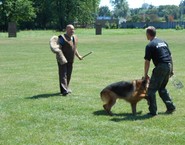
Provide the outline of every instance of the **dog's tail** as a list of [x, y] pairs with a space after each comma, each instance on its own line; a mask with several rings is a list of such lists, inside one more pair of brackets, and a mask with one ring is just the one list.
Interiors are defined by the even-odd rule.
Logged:
[[101, 100], [104, 102], [108, 102], [107, 93], [107, 92], [104, 88], [100, 93]]
[[108, 103], [110, 101], [111, 97], [112, 95], [112, 97], [115, 96], [110, 93], [112, 92], [107, 89], [103, 89], [100, 93], [101, 100], [106, 103]]

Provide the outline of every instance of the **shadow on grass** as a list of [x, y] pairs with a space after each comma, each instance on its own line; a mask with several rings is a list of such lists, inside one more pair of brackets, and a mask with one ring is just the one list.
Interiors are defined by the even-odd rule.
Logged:
[[137, 115], [135, 116], [131, 114], [124, 114], [124, 117], [120, 118], [121, 117], [117, 118], [115, 117], [109, 120], [112, 121], [117, 122], [126, 121], [130, 121], [143, 120], [147, 119], [152, 118], [152, 116], [147, 114], [141, 115]]
[[40, 94], [29, 97], [26, 97], [26, 99], [34, 99], [47, 98], [56, 96], [60, 96], [60, 93], [53, 93], [49, 94]]
[[[112, 121], [117, 122], [124, 121], [128, 121], [128, 120], [132, 121], [139, 120], [143, 120], [147, 119], [152, 118], [152, 116], [147, 114], [141, 115], [142, 112], [140, 110], [140, 113], [139, 111], [135, 117], [132, 113], [126, 113], [112, 114], [114, 115], [109, 117], [113, 117], [109, 120]], [[93, 112], [94, 115], [101, 116], [99, 115], [109, 116], [104, 110], [100, 110]]]
[[[97, 116], [98, 116], [102, 115], [100, 116], [111, 116], [109, 115], [108, 115], [106, 111], [104, 110], [99, 110], [92, 113]], [[125, 113], [122, 113], [118, 114], [113, 114], [113, 116], [123, 116], [127, 114]]]
[[99, 115], [103, 116], [101, 115], [105, 116], [109, 116], [108, 115], [105, 111], [106, 110], [100, 110], [93, 112], [94, 115], [101, 116]]
[[117, 118], [115, 117], [110, 120], [116, 122], [124, 121], [128, 121], [128, 120], [132, 121], [139, 120], [143, 120], [151, 118], [154, 118], [160, 115], [165, 115], [166, 116], [171, 115], [174, 113], [170, 113], [168, 114], [164, 112], [159, 112], [158, 115], [154, 116], [148, 115], [149, 114], [139, 115], [134, 116], [131, 114], [120, 114], [117, 116], [122, 115], [125, 117], [121, 118]]

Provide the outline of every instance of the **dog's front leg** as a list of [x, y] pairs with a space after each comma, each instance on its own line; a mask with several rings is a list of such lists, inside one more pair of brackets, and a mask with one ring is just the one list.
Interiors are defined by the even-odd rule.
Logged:
[[108, 103], [103, 105], [104, 110], [111, 116], [114, 114], [111, 112], [112, 105], [113, 106], [116, 102], [116, 98], [110, 98], [108, 102]]
[[113, 113], [110, 111], [112, 110], [107, 108], [107, 104], [103, 105], [103, 107], [104, 109], [108, 115], [113, 116]]
[[136, 107], [137, 103], [131, 103], [132, 113], [134, 115], [136, 115]]

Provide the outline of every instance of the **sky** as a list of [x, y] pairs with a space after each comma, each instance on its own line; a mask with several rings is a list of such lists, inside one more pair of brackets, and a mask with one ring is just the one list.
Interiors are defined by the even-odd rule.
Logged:
[[[182, 0], [127, 0], [128, 4], [129, 4], [129, 8], [140, 8], [144, 2], [145, 3], [151, 4], [155, 6], [164, 5], [179, 5], [181, 1]], [[112, 11], [112, 8], [110, 2], [109, 4], [110, 0], [101, 0], [100, 5], [101, 6], [108, 6]]]

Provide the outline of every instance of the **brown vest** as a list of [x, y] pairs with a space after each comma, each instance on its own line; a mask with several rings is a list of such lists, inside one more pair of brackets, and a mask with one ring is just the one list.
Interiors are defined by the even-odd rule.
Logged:
[[65, 41], [64, 45], [61, 45], [63, 46], [59, 48], [62, 50], [62, 51], [64, 55], [68, 62], [74, 63], [72, 62], [74, 62], [75, 50], [75, 39], [73, 35], [72, 38], [70, 38], [65, 34], [60, 36], [63, 37], [64, 41]]

